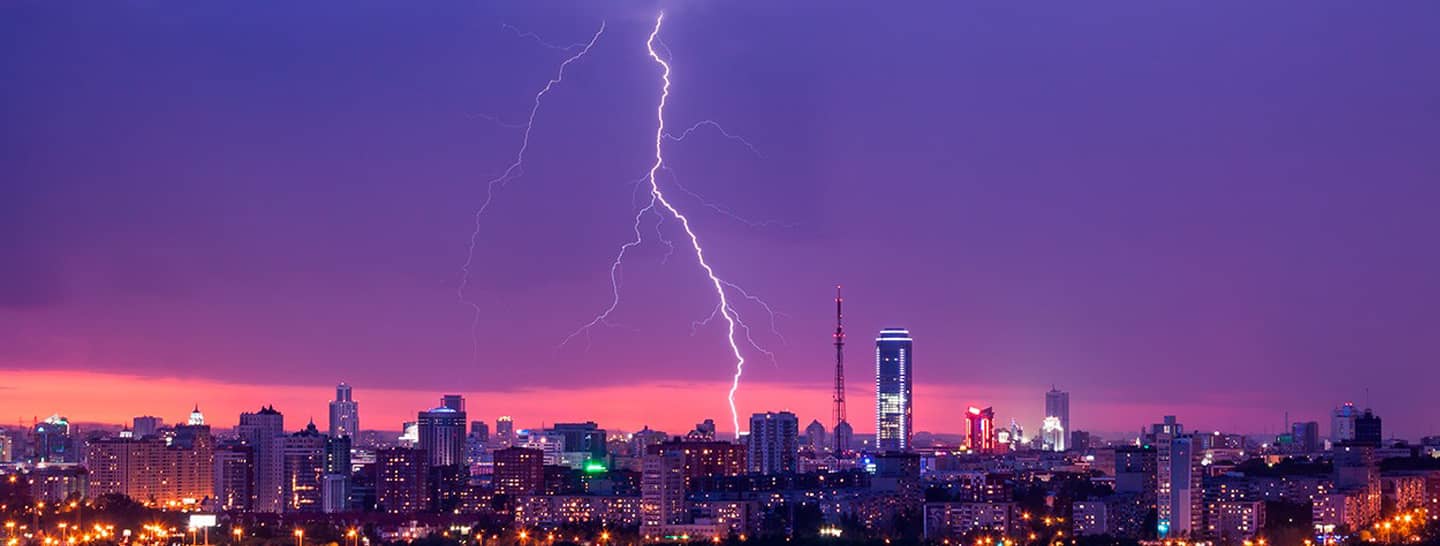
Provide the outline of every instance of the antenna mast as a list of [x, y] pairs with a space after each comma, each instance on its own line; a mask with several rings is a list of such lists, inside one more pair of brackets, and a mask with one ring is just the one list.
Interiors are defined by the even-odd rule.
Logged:
[[[834, 381], [833, 406], [833, 419], [835, 428], [846, 421], [845, 395], [844, 380], [844, 340], [841, 286], [837, 285], [835, 302], [836, 306], [836, 327], [834, 335], [834, 343], [836, 351], [836, 361]], [[836, 439], [836, 451], [840, 449], [838, 433]]]

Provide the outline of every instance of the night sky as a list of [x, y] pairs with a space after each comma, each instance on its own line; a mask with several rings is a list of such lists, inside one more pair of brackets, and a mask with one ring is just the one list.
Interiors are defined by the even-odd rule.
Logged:
[[[808, 2], [671, 3], [391, 2], [222, 3], [218, 2], [6, 2], [0, 10], [0, 423], [60, 412], [78, 421], [121, 422], [142, 413], [178, 420], [197, 402], [215, 424], [232, 425], [239, 411], [274, 402], [295, 429], [312, 415], [322, 422], [334, 382], [353, 383], [365, 428], [393, 429], [448, 391], [465, 394], [474, 417], [515, 414], [518, 426], [592, 418], [611, 428], [683, 431], [707, 416], [730, 428], [725, 393], [733, 366], [719, 321], [691, 329], [714, 310], [715, 298], [675, 222], [642, 224], [647, 239], [628, 256], [614, 322], [561, 348], [560, 341], [610, 304], [609, 262], [632, 234], [636, 181], [651, 166], [660, 76], [644, 45], [659, 8], [674, 73], [666, 124], [676, 131], [709, 118], [752, 143], [760, 155], [706, 127], [667, 145], [662, 188], [689, 217], [715, 270], [781, 312], [772, 324], [757, 304], [736, 304], [775, 363], [753, 349], [737, 401], [742, 413], [786, 409], [828, 422], [834, 285], [846, 286], [851, 421], [873, 432], [873, 336], [883, 326], [908, 326], [915, 336], [916, 427], [959, 432], [966, 405], [995, 405], [1000, 421], [1038, 430], [1045, 389], [1069, 389], [1078, 428], [1128, 432], [1173, 413], [1190, 427], [1275, 433], [1286, 418], [1327, 422], [1330, 407], [1367, 398], [1394, 435], [1439, 434], [1440, 220], [1440, 2], [1394, 2], [909, 4]], [[541, 104], [522, 176], [500, 188], [480, 223], [469, 295], [479, 306], [478, 355], [471, 355], [471, 309], [455, 296], [484, 185], [513, 161], [533, 98], [566, 56], [523, 33], [563, 46], [588, 40], [604, 19], [607, 32]]]

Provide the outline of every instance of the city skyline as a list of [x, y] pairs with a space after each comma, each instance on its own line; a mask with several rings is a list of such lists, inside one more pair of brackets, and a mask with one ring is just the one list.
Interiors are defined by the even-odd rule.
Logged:
[[[737, 397], [739, 414], [786, 410], [829, 423], [833, 367], [831, 287], [845, 284], [851, 333], [903, 323], [925, 341], [917, 368], [915, 430], [953, 433], [972, 404], [1040, 431], [1039, 392], [1052, 383], [1075, 395], [1077, 429], [1122, 432], [1174, 413], [1192, 427], [1280, 432], [1292, 420], [1326, 422], [1333, 407], [1369, 396], [1396, 436], [1440, 433], [1427, 389], [1440, 379], [1433, 312], [1440, 261], [1429, 249], [1439, 164], [1434, 75], [1413, 68], [1440, 54], [1432, 4], [1378, 9], [1337, 4], [1325, 10], [1247, 5], [1241, 18], [1221, 6], [1143, 6], [1125, 14], [1062, 4], [1038, 12], [951, 5], [926, 18], [875, 7], [838, 7], [817, 19], [811, 5], [672, 8], [663, 39], [675, 59], [669, 126], [677, 131], [712, 118], [759, 153], [703, 124], [683, 141], [667, 141], [670, 167], [660, 181], [676, 191], [726, 275], [778, 311], [773, 324], [756, 303], [742, 303], [754, 337], [777, 358], [752, 350]], [[714, 307], [690, 257], [655, 244], [637, 247], [615, 323], [563, 348], [560, 341], [610, 300], [609, 263], [631, 231], [632, 181], [650, 165], [658, 75], [643, 46], [656, 10], [595, 4], [563, 17], [528, 6], [450, 6], [430, 15], [361, 4], [354, 19], [322, 25], [327, 7], [290, 6], [243, 12], [188, 5], [185, 26], [132, 6], [5, 6], [0, 29], [26, 46], [0, 58], [0, 70], [27, 84], [0, 89], [6, 183], [0, 203], [0, 305], [0, 423], [61, 413], [76, 421], [122, 422], [147, 413], [177, 424], [195, 403], [220, 424], [265, 403], [324, 423], [330, 387], [342, 379], [364, 391], [365, 423], [389, 430], [439, 392], [464, 393], [475, 416], [513, 415], [525, 422], [573, 421], [621, 399], [630, 407], [599, 410], [612, 426], [682, 429], [688, 421], [729, 416], [724, 397], [733, 366], [716, 323], [695, 327]], [[471, 310], [454, 299], [457, 272], [485, 182], [512, 159], [520, 137], [513, 128], [565, 55], [524, 34], [566, 45], [592, 37], [602, 20], [608, 29], [540, 110], [527, 173], [499, 190], [476, 247], [480, 350], [472, 350]], [[874, 396], [851, 344], [848, 422], [870, 434]]]

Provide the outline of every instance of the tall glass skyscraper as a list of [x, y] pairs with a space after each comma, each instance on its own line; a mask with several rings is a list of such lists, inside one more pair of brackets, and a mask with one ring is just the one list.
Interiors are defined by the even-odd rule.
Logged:
[[881, 330], [876, 342], [876, 416], [877, 448], [882, 451], [906, 451], [910, 449], [913, 432], [912, 419], [912, 338], [908, 330], [901, 328], [886, 328]]

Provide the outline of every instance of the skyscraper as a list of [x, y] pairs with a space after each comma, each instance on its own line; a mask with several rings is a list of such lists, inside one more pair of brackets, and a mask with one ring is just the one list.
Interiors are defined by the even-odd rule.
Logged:
[[770, 412], [753, 414], [750, 420], [748, 443], [748, 461], [751, 472], [763, 474], [787, 474], [796, 472], [798, 460], [798, 418], [792, 413], [787, 411], [778, 413]]
[[1044, 418], [1057, 418], [1059, 427], [1058, 440], [1054, 442], [1046, 441], [1044, 446], [1046, 450], [1055, 451], [1065, 451], [1068, 447], [1065, 440], [1071, 431], [1069, 417], [1069, 392], [1061, 391], [1053, 387], [1045, 394], [1045, 407]]
[[877, 447], [882, 451], [905, 451], [910, 449], [913, 432], [912, 419], [912, 376], [913, 340], [908, 330], [901, 328], [884, 328], [876, 339], [876, 429]]
[[336, 398], [329, 403], [329, 435], [333, 437], [347, 436], [355, 439], [359, 432], [358, 402], [353, 401], [351, 387], [345, 383], [340, 383], [336, 388]]
[[240, 421], [236, 428], [236, 433], [240, 440], [253, 449], [254, 484], [251, 491], [253, 496], [252, 509], [258, 512], [280, 512], [282, 507], [282, 486], [283, 462], [281, 456], [281, 446], [284, 429], [283, 415], [271, 406], [267, 406], [254, 413], [245, 412], [240, 415]]
[[465, 464], [465, 448], [466, 414], [463, 408], [463, 400], [455, 395], [448, 395], [442, 399], [442, 406], [418, 413], [418, 447], [426, 451], [430, 466], [448, 466]]

